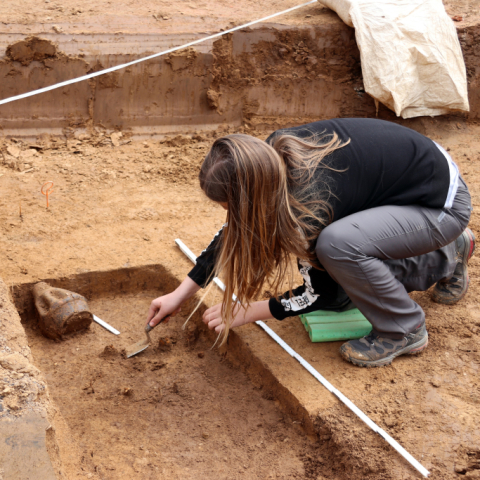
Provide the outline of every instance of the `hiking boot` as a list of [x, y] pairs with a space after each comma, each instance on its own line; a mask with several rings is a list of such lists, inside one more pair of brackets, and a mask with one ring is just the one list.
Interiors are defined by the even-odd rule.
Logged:
[[432, 298], [435, 302], [443, 304], [451, 305], [456, 303], [465, 296], [469, 285], [469, 279], [467, 265], [468, 261], [474, 253], [475, 247], [475, 236], [468, 227], [455, 241], [457, 260], [457, 264], [453, 276], [449, 279], [439, 281], [435, 286], [432, 293]]
[[342, 345], [340, 352], [344, 359], [356, 365], [364, 367], [381, 367], [391, 364], [394, 358], [401, 355], [408, 354], [418, 354], [426, 348], [428, 343], [428, 334], [426, 330], [425, 322], [421, 326], [401, 339], [394, 339], [383, 337], [372, 332], [368, 335], [360, 339], [351, 340]]

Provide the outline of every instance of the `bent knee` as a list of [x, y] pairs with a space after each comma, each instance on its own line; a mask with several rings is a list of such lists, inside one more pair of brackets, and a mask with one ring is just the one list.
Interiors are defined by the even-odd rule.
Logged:
[[338, 254], [340, 245], [344, 243], [344, 237], [343, 239], [339, 228], [333, 222], [322, 231], [317, 239], [315, 250], [317, 257], [321, 263], [324, 266], [332, 262]]

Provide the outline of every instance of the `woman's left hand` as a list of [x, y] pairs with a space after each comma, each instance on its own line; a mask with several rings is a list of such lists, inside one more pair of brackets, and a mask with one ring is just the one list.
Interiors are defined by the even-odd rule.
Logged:
[[[218, 334], [224, 330], [225, 326], [222, 322], [222, 304], [218, 304], [206, 310], [203, 315], [203, 322], [208, 325], [208, 328], [212, 330], [214, 329]], [[237, 327], [249, 322], [247, 315], [247, 311], [241, 306], [238, 303], [234, 310], [234, 318], [230, 328]]]

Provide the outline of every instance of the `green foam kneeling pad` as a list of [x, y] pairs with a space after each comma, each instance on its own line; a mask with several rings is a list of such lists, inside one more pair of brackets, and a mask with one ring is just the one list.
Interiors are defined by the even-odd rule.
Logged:
[[318, 311], [300, 315], [300, 318], [312, 342], [321, 342], [345, 340], [360, 338], [368, 334], [372, 329], [372, 325], [358, 309], [355, 308], [344, 312]]

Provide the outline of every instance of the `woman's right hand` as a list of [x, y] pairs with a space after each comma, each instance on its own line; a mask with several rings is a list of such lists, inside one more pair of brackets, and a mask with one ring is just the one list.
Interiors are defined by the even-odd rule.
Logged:
[[163, 296], [159, 297], [152, 301], [148, 313], [146, 323], [153, 327], [156, 326], [164, 317], [175, 315], [180, 312], [182, 304], [196, 293], [200, 288], [194, 281], [187, 276], [175, 291]]
[[[163, 318], [178, 314], [181, 310], [182, 299], [177, 295], [175, 291], [163, 296], [157, 298], [152, 301], [149, 309], [146, 323], [153, 327], [157, 325]], [[168, 322], [169, 318], [164, 321]]]

